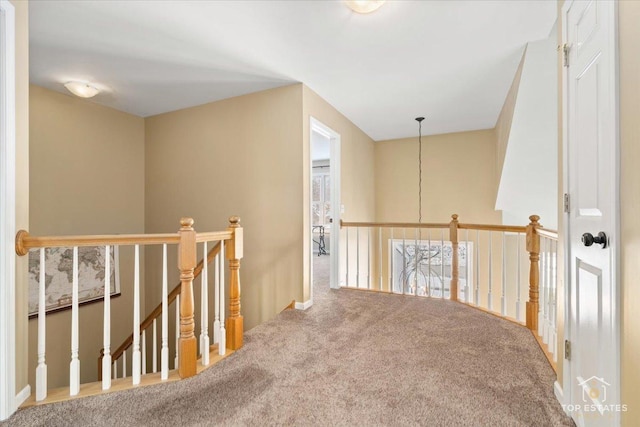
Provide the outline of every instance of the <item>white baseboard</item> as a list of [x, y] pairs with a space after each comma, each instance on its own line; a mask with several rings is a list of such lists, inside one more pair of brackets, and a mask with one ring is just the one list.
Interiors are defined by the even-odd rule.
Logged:
[[300, 310], [306, 310], [312, 306], [313, 305], [313, 301], [311, 299], [304, 302], [305, 303], [295, 302], [295, 309]]
[[[561, 405], [564, 405], [564, 397], [563, 390], [558, 381], [554, 381], [554, 394], [556, 398]], [[570, 416], [569, 411], [568, 413], [565, 409], [565, 413]]]
[[16, 396], [16, 407], [19, 407], [18, 408], [30, 397], [31, 393], [30, 385], [28, 385], [22, 389]]

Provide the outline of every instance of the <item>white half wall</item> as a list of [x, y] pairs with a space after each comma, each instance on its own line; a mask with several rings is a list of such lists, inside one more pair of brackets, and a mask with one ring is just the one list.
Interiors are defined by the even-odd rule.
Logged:
[[533, 214], [541, 216], [541, 223], [547, 228], [557, 229], [557, 142], [557, 40], [555, 26], [549, 38], [529, 44], [527, 48], [503, 167], [499, 185], [495, 209], [503, 211], [503, 224], [523, 225], [529, 222], [528, 217]]

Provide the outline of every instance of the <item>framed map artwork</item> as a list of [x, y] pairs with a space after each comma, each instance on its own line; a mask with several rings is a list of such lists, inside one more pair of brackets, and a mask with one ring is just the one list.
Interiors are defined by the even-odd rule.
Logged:
[[[58, 311], [71, 307], [72, 301], [73, 266], [73, 248], [46, 248], [45, 253], [45, 290], [46, 312]], [[104, 298], [105, 280], [105, 257], [106, 247], [78, 247], [78, 266], [79, 304], [84, 304]], [[40, 268], [40, 251], [32, 250], [29, 254], [29, 316], [33, 317], [38, 315], [38, 303]], [[111, 246], [110, 253], [110, 292], [112, 296], [120, 295], [119, 264], [119, 258], [118, 247]]]

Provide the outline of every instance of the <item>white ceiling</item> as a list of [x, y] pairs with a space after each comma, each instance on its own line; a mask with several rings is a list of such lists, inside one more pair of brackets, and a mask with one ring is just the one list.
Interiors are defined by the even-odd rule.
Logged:
[[93, 101], [144, 117], [295, 82], [304, 82], [375, 140], [415, 136], [415, 116], [427, 116], [423, 126], [425, 135], [494, 127], [526, 42], [546, 38], [555, 21], [556, 2], [551, 0], [389, 1], [376, 12], [365, 16], [351, 12], [342, 1], [59, 1], [30, 1], [30, 75], [32, 83], [64, 92], [63, 83], [75, 79], [96, 82], [106, 90]]

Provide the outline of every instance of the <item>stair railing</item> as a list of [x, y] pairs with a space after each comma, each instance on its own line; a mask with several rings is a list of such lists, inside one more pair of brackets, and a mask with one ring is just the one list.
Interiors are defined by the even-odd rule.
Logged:
[[[133, 330], [131, 336], [115, 352], [111, 353], [111, 292], [105, 289], [103, 302], [104, 314], [103, 339], [104, 343], [99, 369], [103, 390], [110, 390], [112, 378], [117, 378], [117, 361], [128, 347], [132, 348], [131, 365], [132, 386], [140, 384], [141, 377], [146, 371], [146, 347], [144, 331], [149, 325], [140, 322], [140, 245], [163, 245], [163, 280], [162, 301], [158, 315], [162, 317], [161, 376], [164, 381], [168, 378], [169, 353], [168, 344], [168, 317], [169, 295], [167, 288], [168, 267], [167, 262], [167, 245], [177, 245], [180, 286], [170, 294], [175, 296], [177, 311], [177, 331], [176, 368], [181, 379], [196, 375], [198, 352], [204, 365], [209, 363], [208, 312], [208, 278], [206, 272], [212, 258], [217, 260], [214, 285], [216, 321], [214, 325], [214, 343], [217, 339], [219, 354], [224, 354], [227, 348], [234, 350], [242, 347], [243, 319], [240, 313], [240, 260], [243, 255], [243, 235], [239, 217], [231, 217], [228, 229], [224, 231], [196, 233], [191, 217], [180, 220], [181, 227], [177, 233], [157, 234], [70, 236], [54, 236], [34, 237], [23, 229], [16, 234], [16, 253], [21, 256], [27, 255], [30, 250], [39, 249], [38, 314], [38, 364], [36, 370], [36, 401], [47, 399], [46, 330], [46, 272], [47, 248], [69, 248], [72, 265], [71, 304], [72, 317], [71, 330], [71, 354], [69, 386], [69, 396], [76, 396], [80, 391], [79, 330], [80, 326], [79, 293], [79, 247], [104, 247], [104, 277], [105, 288], [110, 287], [112, 255], [115, 247], [134, 246], [133, 307]], [[202, 289], [200, 351], [195, 334], [193, 282], [196, 271], [200, 267], [202, 272]], [[224, 256], [229, 262], [229, 282], [230, 304], [229, 316], [225, 323], [224, 294]], [[197, 243], [203, 245], [207, 260], [196, 265]], [[156, 346], [156, 315], [149, 323], [154, 326], [154, 361]], [[126, 374], [126, 358], [123, 358], [123, 367]], [[211, 251], [206, 250], [208, 244], [214, 244]]]
[[[341, 236], [340, 285], [345, 288], [370, 290], [422, 297], [448, 299], [465, 303], [524, 325], [539, 336], [551, 354], [550, 361], [556, 359], [556, 299], [557, 232], [541, 228], [538, 215], [532, 215], [527, 226], [460, 223], [455, 213], [449, 223], [403, 223], [341, 222]], [[543, 277], [541, 294], [540, 277]]]
[[[143, 375], [148, 372], [145, 365], [146, 333], [151, 327], [152, 339], [152, 362], [151, 373], [156, 373], [158, 369], [157, 364], [157, 325], [159, 317], [162, 323], [167, 322], [168, 310], [163, 307], [168, 307], [180, 298], [181, 290], [181, 281], [168, 294], [167, 299], [158, 304], [140, 324], [142, 340], [142, 357], [143, 365], [142, 369]], [[219, 286], [219, 269], [220, 261], [219, 256], [221, 249], [221, 243], [217, 242], [214, 246], [197, 265], [194, 270], [194, 280], [201, 276], [204, 269], [206, 274], [207, 266], [215, 260], [214, 266], [217, 280], [215, 287]], [[119, 362], [122, 369], [120, 372], [122, 377], [126, 377], [126, 364], [124, 360], [127, 352], [133, 344], [133, 332], [111, 354], [111, 360], [114, 368], [117, 368]], [[163, 380], [168, 378], [168, 348], [165, 344], [168, 340], [168, 336], [163, 336], [161, 352], [161, 377]], [[203, 340], [203, 331], [207, 330], [208, 339], [208, 321], [202, 321], [208, 308], [202, 300], [207, 301], [207, 286], [203, 285], [201, 291], [201, 323], [203, 327], [201, 333], [201, 340]], [[214, 322], [214, 336], [213, 343], [218, 345], [220, 328], [219, 319], [219, 313], [220, 307], [216, 304], [216, 322]], [[104, 356], [104, 348], [102, 348], [98, 360], [98, 380], [102, 381], [102, 367]], [[176, 344], [179, 340], [179, 301], [176, 305], [177, 334]], [[202, 349], [207, 347], [201, 345], [200, 351], [204, 366], [209, 364], [205, 362], [208, 357], [208, 351], [202, 356]], [[218, 347], [220, 354], [224, 356], [225, 348], [224, 344]], [[112, 375], [114, 379], [119, 377], [117, 369], [112, 369]], [[176, 352], [174, 368], [178, 370], [178, 352]], [[207, 278], [202, 277], [202, 283], [206, 284]], [[214, 302], [220, 300], [218, 295]], [[166, 256], [163, 250], [163, 261]], [[163, 276], [163, 286], [166, 279]], [[219, 295], [219, 288], [216, 294]], [[166, 352], [167, 356], [162, 356]]]

